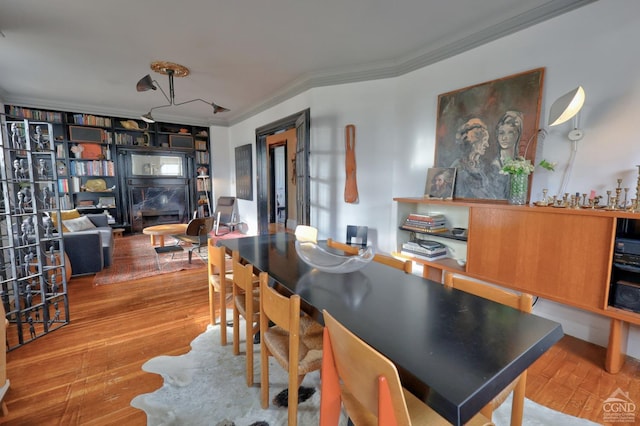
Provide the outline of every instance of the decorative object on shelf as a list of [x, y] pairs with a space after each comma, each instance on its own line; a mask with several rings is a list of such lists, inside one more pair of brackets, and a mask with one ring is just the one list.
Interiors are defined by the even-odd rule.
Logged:
[[[542, 85], [544, 76], [544, 67], [532, 70], [439, 95], [438, 108], [435, 161], [435, 167], [453, 167], [457, 169], [453, 198], [473, 199], [506, 200], [509, 195], [508, 179], [498, 173], [502, 166], [500, 151], [503, 145], [510, 150], [512, 145], [516, 156], [523, 156], [533, 163], [536, 150]], [[530, 149], [525, 153], [526, 146], [520, 141], [529, 141]], [[511, 137], [501, 139], [500, 133]]]
[[144, 130], [139, 127], [139, 126], [137, 122], [133, 120], [121, 120], [120, 123], [122, 127], [128, 130]]
[[534, 167], [531, 163], [531, 161], [523, 157], [519, 157], [514, 159], [507, 159], [499, 172], [501, 175], [510, 175], [509, 188], [509, 195], [508, 200], [509, 204], [519, 205], [523, 205], [527, 203], [528, 187], [529, 175], [533, 172]]
[[184, 77], [188, 76], [190, 72], [188, 68], [182, 65], [176, 63], [164, 61], [156, 61], [151, 63], [150, 67], [154, 71], [161, 74], [167, 75], [169, 80], [169, 97], [159, 84], [148, 74], [138, 81], [135, 89], [140, 92], [144, 91], [160, 89], [168, 103], [169, 104], [152, 107], [147, 114], [142, 115], [141, 119], [148, 123], [156, 122], [152, 115], [152, 110], [173, 106], [178, 106], [198, 101], [210, 105], [213, 109], [213, 114], [229, 111], [230, 110], [213, 102], [209, 102], [199, 98], [177, 103], [175, 102], [174, 83], [174, 77]]
[[453, 198], [454, 185], [456, 174], [456, 168], [428, 168], [427, 179], [425, 190], [425, 197], [432, 198], [450, 200]]
[[41, 125], [36, 125], [35, 128], [34, 133], [32, 137], [32, 141], [37, 150], [42, 151], [46, 149], [49, 142], [49, 138], [48, 135], [43, 134]]
[[88, 192], [102, 192], [107, 191], [106, 181], [103, 179], [90, 179], [85, 182], [84, 189]]
[[84, 150], [84, 146], [79, 144], [75, 144], [77, 145], [73, 145], [70, 149], [76, 158], [82, 158], [82, 154]]
[[357, 271], [372, 261], [374, 257], [373, 246], [368, 246], [360, 250], [358, 255], [341, 255], [330, 252], [317, 244], [317, 229], [307, 226], [300, 225], [296, 227], [295, 236], [296, 234], [295, 248], [299, 258], [309, 265], [323, 272], [336, 273], [347, 273]]
[[203, 176], [207, 175], [208, 169], [208, 168], [204, 166], [201, 166], [197, 168], [197, 171], [199, 176]]
[[355, 131], [355, 125], [351, 124], [345, 125], [345, 170], [346, 174], [344, 196], [345, 203], [357, 203], [359, 198], [356, 175], [356, 167], [355, 146], [356, 142]]

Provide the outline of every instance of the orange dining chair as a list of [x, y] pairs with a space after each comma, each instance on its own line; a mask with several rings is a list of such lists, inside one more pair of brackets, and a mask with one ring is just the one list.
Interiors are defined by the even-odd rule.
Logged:
[[233, 273], [232, 284], [233, 306], [233, 354], [237, 356], [240, 352], [239, 348], [240, 344], [240, 315], [245, 319], [246, 376], [247, 386], [252, 386], [254, 382], [253, 357], [254, 359], [253, 346], [253, 336], [259, 332], [259, 316], [260, 311], [259, 288], [254, 288], [253, 271], [253, 266], [250, 264], [242, 265], [237, 251], [232, 252], [232, 269]]
[[[457, 289], [483, 298], [488, 299], [527, 313], [532, 312], [532, 295], [524, 293], [519, 294], [512, 291], [500, 288], [487, 284], [470, 280], [447, 271], [445, 274], [444, 286]], [[511, 392], [513, 392], [513, 399], [511, 413], [511, 426], [518, 426], [522, 424], [523, 416], [527, 371], [525, 370], [521, 375], [512, 382], [504, 389], [488, 404], [480, 412], [490, 420], [494, 410], [504, 402]]]
[[262, 408], [269, 408], [269, 357], [272, 356], [288, 373], [288, 426], [297, 426], [298, 401], [299, 388], [306, 374], [320, 369], [322, 357], [322, 326], [300, 310], [300, 295], [285, 297], [269, 286], [267, 273], [260, 273], [260, 319], [261, 383], [261, 402]]
[[209, 293], [210, 323], [215, 326], [216, 320], [216, 293], [219, 293], [219, 313], [221, 345], [227, 345], [227, 320], [226, 313], [227, 299], [231, 299], [232, 293], [232, 283], [233, 277], [232, 270], [231, 259], [227, 258], [224, 247], [217, 247], [215, 239], [210, 239], [208, 245], [208, 271]]
[[[338, 426], [341, 410], [343, 406], [350, 420], [356, 425], [401, 426], [420, 425], [449, 425], [449, 422], [408, 391], [402, 387], [397, 369], [391, 361], [359, 338], [324, 310], [323, 350], [320, 413], [320, 426]], [[476, 414], [467, 425], [488, 425], [492, 423], [481, 414]]]

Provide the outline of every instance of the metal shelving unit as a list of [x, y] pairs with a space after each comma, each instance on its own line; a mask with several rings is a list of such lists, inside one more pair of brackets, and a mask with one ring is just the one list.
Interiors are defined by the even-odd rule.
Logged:
[[7, 348], [11, 350], [45, 335], [69, 322], [67, 287], [67, 267], [60, 221], [56, 228], [50, 218], [53, 212], [59, 213], [59, 195], [53, 125], [45, 122], [33, 122], [25, 119], [3, 122], [0, 148], [2, 199], [0, 217], [0, 298], [4, 306], [9, 324], [7, 332]]

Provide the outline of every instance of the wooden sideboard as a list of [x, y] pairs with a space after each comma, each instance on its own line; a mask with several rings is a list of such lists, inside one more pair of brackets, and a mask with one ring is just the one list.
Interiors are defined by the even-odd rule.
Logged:
[[[450, 259], [430, 261], [415, 260], [425, 265], [425, 276], [437, 279], [445, 269], [455, 272], [608, 317], [611, 322], [605, 369], [616, 374], [623, 366], [629, 324], [640, 324], [640, 313], [620, 309], [610, 305], [613, 258], [616, 237], [620, 235], [619, 223], [621, 219], [640, 220], [640, 214], [623, 211], [609, 211], [601, 209], [577, 209], [525, 206], [490, 203], [436, 200], [420, 198], [393, 198], [398, 204], [398, 220], [403, 222], [409, 212], [455, 212], [452, 226], [468, 227], [466, 246], [466, 266], [460, 266]], [[398, 230], [398, 246], [413, 237], [408, 231]], [[440, 239], [437, 234], [429, 234], [421, 238]], [[462, 251], [458, 246], [455, 253]]]

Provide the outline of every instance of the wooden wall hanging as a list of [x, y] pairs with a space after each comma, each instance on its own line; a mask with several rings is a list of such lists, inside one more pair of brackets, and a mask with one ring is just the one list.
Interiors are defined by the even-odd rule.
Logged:
[[356, 175], [356, 169], [355, 146], [356, 142], [355, 131], [355, 125], [350, 124], [345, 126], [345, 145], [346, 149], [345, 158], [346, 180], [345, 183], [344, 200], [348, 203], [358, 203], [358, 193]]

